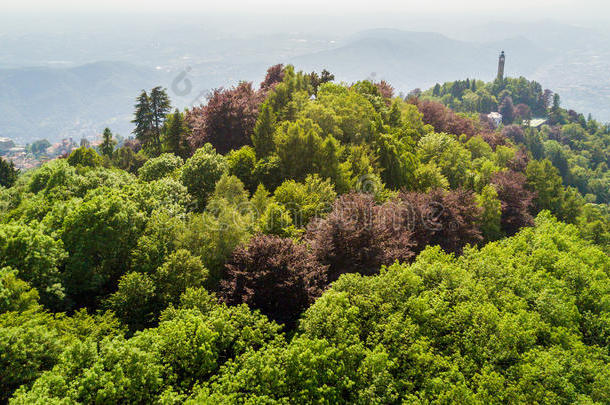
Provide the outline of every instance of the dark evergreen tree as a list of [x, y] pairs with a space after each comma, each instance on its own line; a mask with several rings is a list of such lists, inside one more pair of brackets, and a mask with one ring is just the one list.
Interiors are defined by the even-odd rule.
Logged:
[[8, 188], [12, 186], [16, 180], [18, 176], [19, 171], [15, 168], [13, 163], [11, 160], [10, 162], [0, 158], [0, 186], [6, 187]]
[[105, 128], [104, 132], [103, 133], [103, 141], [100, 145], [100, 151], [103, 156], [111, 157], [114, 151], [114, 148], [116, 144], [116, 142], [113, 138], [113, 134], [109, 128]]
[[308, 75], [307, 75], [310, 83], [313, 88], [314, 94], [316, 94], [318, 87], [322, 84], [333, 81], [336, 77], [331, 73], [328, 70], [324, 69], [319, 76], [317, 72], [312, 72]]
[[264, 158], [270, 155], [274, 149], [273, 137], [275, 129], [275, 117], [273, 111], [268, 103], [264, 103], [262, 107], [254, 128], [252, 138], [252, 142], [258, 159]]
[[183, 115], [177, 108], [169, 118], [164, 128], [164, 140], [167, 151], [172, 153], [185, 159], [189, 157], [190, 151], [190, 147], [188, 141], [188, 137], [189, 129], [185, 121]]
[[559, 94], [555, 93], [553, 96], [553, 100], [552, 111], [555, 111], [559, 109], [561, 103]]
[[166, 90], [159, 86], [151, 89], [150, 96], [144, 90], [137, 99], [136, 109], [133, 122], [136, 126], [133, 132], [147, 151], [155, 155], [161, 153], [161, 129], [171, 108], [171, 104], [168, 96]]
[[147, 147], [151, 144], [153, 135], [152, 131], [153, 123], [153, 116], [151, 106], [151, 101], [146, 91], [144, 89], [137, 99], [135, 107], [134, 119], [132, 121], [135, 125], [133, 132], [136, 138], [143, 146]]
[[152, 118], [152, 127], [154, 134], [154, 143], [156, 148], [160, 151], [161, 147], [161, 129], [165, 121], [168, 114], [171, 110], [171, 103], [167, 94], [166, 90], [159, 86], [157, 86], [151, 90], [150, 97], [150, 102]]
[[441, 95], [440, 94], [441, 89], [440, 84], [437, 83], [434, 87], [433, 90], [433, 95], [437, 97]]
[[335, 75], [329, 72], [328, 70], [324, 69], [323, 69], [320, 75], [320, 84], [322, 84], [336, 80], [335, 79]]
[[541, 109], [547, 112], [551, 104], [551, 100], [553, 96], [553, 92], [551, 90], [547, 89], [541, 94], [540, 99], [540, 105]]

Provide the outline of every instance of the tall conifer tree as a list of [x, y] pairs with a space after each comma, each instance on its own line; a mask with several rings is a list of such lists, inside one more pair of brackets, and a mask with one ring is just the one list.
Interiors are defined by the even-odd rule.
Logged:
[[146, 147], [150, 145], [152, 133], [152, 114], [150, 98], [145, 90], [142, 90], [142, 93], [138, 96], [135, 108], [134, 118], [132, 121], [135, 125], [133, 132], [138, 140]]
[[100, 150], [102, 155], [106, 156], [111, 157], [113, 152], [114, 152], [114, 148], [116, 144], [116, 142], [113, 138], [113, 134], [109, 128], [105, 128], [104, 132], [103, 133], [103, 141], [101, 145], [100, 143]]
[[172, 153], [185, 159], [188, 158], [189, 152], [189, 147], [187, 139], [188, 130], [182, 113], [177, 108], [174, 113], [169, 118], [167, 122], [164, 137], [167, 150]]
[[161, 129], [169, 112], [171, 111], [171, 104], [168, 96], [166, 90], [159, 86], [157, 86], [151, 90], [150, 97], [150, 108], [151, 112], [153, 137], [152, 141], [155, 148], [160, 152], [161, 146]]

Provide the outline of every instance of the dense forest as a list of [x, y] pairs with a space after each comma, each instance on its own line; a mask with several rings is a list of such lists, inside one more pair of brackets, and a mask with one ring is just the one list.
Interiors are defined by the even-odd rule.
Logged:
[[[124, 139], [107, 130], [96, 148], [83, 146], [36, 169], [20, 173], [10, 163], [0, 160], [0, 389], [0, 403], [379, 403], [610, 403], [610, 126], [561, 107], [559, 96], [526, 79], [499, 79], [489, 84], [477, 80], [455, 81], [400, 97], [387, 82], [336, 83], [330, 71], [306, 73], [284, 65], [271, 66], [259, 87], [247, 82], [213, 92], [205, 105], [182, 111], [174, 110], [164, 88], [142, 91], [135, 102], [133, 138]], [[499, 110], [503, 121], [497, 128], [486, 114]], [[545, 124], [531, 125], [536, 117]]]

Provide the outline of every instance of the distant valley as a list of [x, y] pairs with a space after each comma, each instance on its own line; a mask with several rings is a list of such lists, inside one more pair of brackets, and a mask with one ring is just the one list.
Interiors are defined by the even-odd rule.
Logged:
[[[0, 52], [0, 98], [0, 137], [8, 137], [23, 144], [44, 138], [54, 141], [64, 138], [94, 138], [107, 126], [123, 136], [129, 135], [132, 127], [130, 123], [134, 100], [140, 90], [161, 84], [166, 87], [176, 107], [185, 108], [205, 101], [205, 94], [214, 88], [235, 84], [239, 78], [260, 82], [267, 67], [277, 63], [290, 63], [303, 70], [331, 70], [339, 81], [353, 81], [366, 77], [376, 80], [386, 79], [404, 94], [415, 88], [428, 88], [439, 82], [471, 77], [487, 80], [494, 78], [497, 56], [501, 49], [507, 53], [507, 75], [537, 80], [544, 86], [560, 93], [565, 107], [592, 114], [602, 121], [610, 121], [610, 43], [604, 35], [592, 30], [547, 22], [538, 24], [494, 24], [452, 34], [458, 40], [442, 34], [385, 29], [368, 30], [338, 38], [293, 33], [235, 38], [204, 32], [186, 34], [174, 31], [162, 39], [141, 38], [114, 48], [97, 38], [93, 43], [109, 61], [91, 61], [86, 57], [92, 50], [79, 50], [87, 44], [86, 37], [76, 40], [73, 56], [65, 50], [52, 59], [52, 43], [59, 47], [59, 38], [49, 39], [49, 50], [33, 51], [27, 55], [18, 52], [18, 41], [6, 41], [6, 45]], [[34, 64], [38, 61], [39, 67], [19, 67], [20, 63]], [[45, 40], [37, 38], [42, 48]]]

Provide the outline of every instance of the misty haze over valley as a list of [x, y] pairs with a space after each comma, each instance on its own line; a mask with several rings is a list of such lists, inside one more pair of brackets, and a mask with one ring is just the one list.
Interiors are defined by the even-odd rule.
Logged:
[[365, 77], [387, 81], [404, 94], [416, 88], [426, 89], [438, 82], [469, 78], [492, 80], [495, 76], [498, 53], [503, 50], [507, 53], [506, 75], [513, 77], [525, 76], [560, 94], [564, 107], [591, 114], [602, 122], [610, 121], [610, 37], [603, 28], [561, 23], [549, 19], [526, 22], [494, 20], [489, 17], [467, 22], [409, 18], [368, 19], [353, 16], [336, 23], [329, 17], [228, 16], [216, 15], [165, 18], [149, 16], [139, 21], [135, 14], [117, 16], [64, 16], [60, 19], [41, 16], [36, 30], [26, 31], [17, 19], [3, 23], [0, 33], [0, 137], [8, 137], [21, 144], [44, 138], [54, 141], [68, 137], [94, 139], [107, 126], [125, 137], [130, 134], [134, 99], [140, 90], [158, 85], [166, 87], [175, 107], [183, 108], [201, 104], [211, 89], [235, 84], [240, 80], [261, 81], [268, 66], [278, 63], [291, 64], [306, 71], [328, 69], [341, 81], [351, 82]]

